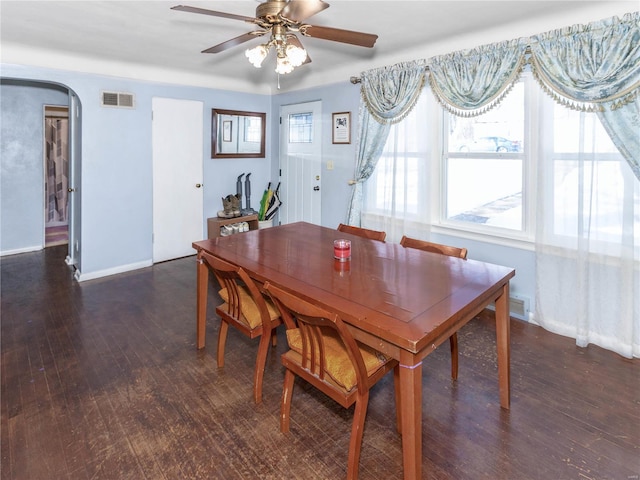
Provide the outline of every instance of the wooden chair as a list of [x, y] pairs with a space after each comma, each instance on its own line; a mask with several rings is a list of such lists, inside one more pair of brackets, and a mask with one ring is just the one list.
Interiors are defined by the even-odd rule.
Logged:
[[222, 289], [218, 292], [224, 303], [216, 307], [216, 312], [221, 320], [218, 338], [217, 355], [217, 364], [219, 368], [224, 367], [224, 356], [229, 324], [251, 339], [260, 337], [255, 367], [254, 376], [253, 396], [256, 403], [260, 403], [262, 399], [262, 384], [269, 343], [275, 344], [276, 327], [282, 323], [282, 319], [276, 306], [262, 294], [254, 282], [244, 270], [219, 258], [203, 252], [202, 257], [205, 264], [213, 273]]
[[[418, 249], [434, 253], [467, 259], [467, 248], [461, 248], [435, 243], [403, 236], [400, 243], [403, 247]], [[451, 372], [452, 379], [456, 380], [458, 376], [458, 344], [457, 333], [455, 333], [449, 337], [452, 361]]]
[[[299, 376], [346, 408], [355, 403], [355, 408], [350, 440], [347, 469], [347, 479], [357, 479], [364, 424], [368, 403], [370, 388], [388, 372], [398, 366], [398, 362], [367, 346], [357, 343], [339, 316], [280, 289], [266, 282], [265, 288], [279, 308], [285, 324], [287, 339], [290, 350], [282, 355], [282, 363], [286, 367], [281, 407], [281, 430], [284, 434], [289, 431], [291, 405], [295, 375]], [[398, 394], [396, 394], [396, 406], [400, 405]]]
[[434, 253], [467, 259], [467, 248], [461, 248], [435, 243], [403, 236], [400, 242], [403, 247], [418, 249]]
[[375, 240], [381, 241], [385, 241], [386, 236], [386, 232], [382, 231], [378, 231], [349, 225], [340, 223], [337, 230], [344, 233], [348, 233]]

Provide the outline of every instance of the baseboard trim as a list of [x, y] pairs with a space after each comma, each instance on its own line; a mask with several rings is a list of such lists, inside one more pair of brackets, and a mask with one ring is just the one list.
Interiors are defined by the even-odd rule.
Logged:
[[152, 266], [153, 262], [150, 260], [139, 262], [98, 271], [92, 272], [85, 274], [81, 273], [80, 270], [76, 270], [74, 277], [78, 282], [82, 282], [95, 279], [135, 270]]
[[43, 250], [44, 247], [41, 245], [36, 246], [25, 247], [18, 249], [1, 251], [0, 256], [6, 256], [24, 253], [29, 253], [31, 252]]

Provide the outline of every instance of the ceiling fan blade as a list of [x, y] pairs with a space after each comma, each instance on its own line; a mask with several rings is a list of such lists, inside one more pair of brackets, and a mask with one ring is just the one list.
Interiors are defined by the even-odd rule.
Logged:
[[[304, 49], [303, 45], [297, 37], [296, 35], [290, 34], [291, 35], [287, 35], [287, 43], [291, 44], [299, 48]], [[307, 56], [305, 60], [302, 64], [305, 65], [303, 64], [311, 63], [311, 60], [312, 61], [307, 51]]]
[[201, 53], [219, 53], [230, 48], [234, 47], [259, 36], [263, 32], [250, 32], [231, 39], [219, 44], [202, 51]]
[[178, 5], [170, 8], [173, 10], [184, 11], [186, 12], [202, 14], [220, 17], [243, 21], [251, 23], [256, 23], [257, 19], [253, 17], [250, 17], [233, 14], [194, 7], [182, 5]]
[[299, 32], [306, 36], [360, 46], [372, 48], [373, 47], [378, 37], [377, 35], [322, 26], [306, 25], [302, 25]]
[[298, 23], [316, 14], [329, 7], [329, 4], [321, 0], [289, 0], [284, 8], [280, 12], [281, 16]]

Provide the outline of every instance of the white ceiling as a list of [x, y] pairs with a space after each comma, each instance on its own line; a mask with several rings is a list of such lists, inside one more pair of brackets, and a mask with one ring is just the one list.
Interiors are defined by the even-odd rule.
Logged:
[[[261, 69], [253, 68], [244, 56], [244, 49], [262, 42], [257, 39], [218, 54], [201, 54], [202, 50], [254, 29], [252, 25], [235, 20], [170, 10], [171, 6], [182, 4], [252, 17], [259, 2], [250, 0], [222, 1], [123, 1], [59, 1], [1, 0], [0, 5], [0, 55], [3, 62], [61, 68], [69, 70], [248, 91], [272, 92], [277, 80], [272, 57], [267, 59]], [[576, 23], [592, 21], [637, 10], [639, 1], [531, 1], [521, 0], [499, 1], [401, 1], [327, 0], [331, 7], [308, 19], [306, 23], [377, 34], [379, 38], [373, 49], [310, 38], [301, 38], [313, 62], [281, 78], [283, 91], [345, 80], [368, 68], [445, 53], [486, 43], [530, 35]], [[487, 41], [471, 40], [474, 36]]]

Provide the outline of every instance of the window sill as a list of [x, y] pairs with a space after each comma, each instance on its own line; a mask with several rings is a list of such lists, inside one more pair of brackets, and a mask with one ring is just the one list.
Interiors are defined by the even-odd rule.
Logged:
[[499, 232], [493, 233], [489, 233], [485, 231], [479, 231], [460, 226], [448, 224], [433, 224], [430, 229], [432, 233], [440, 234], [482, 242], [529, 251], [535, 251], [535, 245], [534, 241], [523, 236], [520, 238], [506, 234], [502, 236]]

